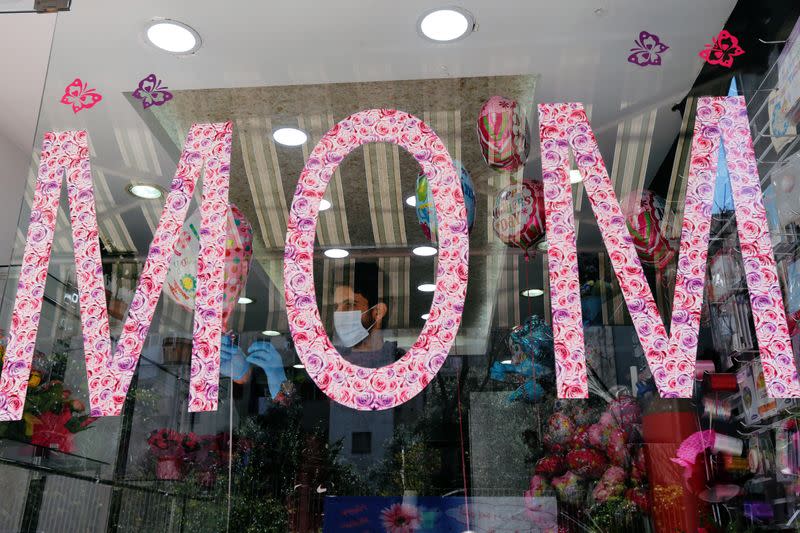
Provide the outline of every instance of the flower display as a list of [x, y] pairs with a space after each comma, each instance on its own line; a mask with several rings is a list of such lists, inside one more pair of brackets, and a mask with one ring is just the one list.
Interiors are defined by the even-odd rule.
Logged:
[[647, 479], [644, 448], [641, 442], [641, 411], [636, 400], [621, 392], [616, 398], [609, 396], [604, 409], [591, 405], [576, 404], [572, 402], [554, 402], [552, 414], [542, 424], [542, 439], [532, 445], [535, 455], [528, 460], [534, 465], [529, 489], [524, 493], [527, 514], [534, 517], [537, 507], [537, 498], [554, 494], [561, 503], [567, 504], [571, 520], [591, 525], [590, 530], [611, 521], [615, 524], [632, 524], [638, 515], [651, 513], [651, 502]]
[[[6, 438], [68, 453], [74, 453], [77, 447], [74, 441], [74, 435], [89, 428], [96, 418], [85, 414], [85, 404], [72, 396], [71, 390], [65, 388], [60, 380], [44, 380], [45, 373], [35, 368], [31, 371], [28, 381], [28, 393], [21, 421], [0, 424], [0, 438]], [[0, 351], [0, 365], [3, 360], [3, 353]]]

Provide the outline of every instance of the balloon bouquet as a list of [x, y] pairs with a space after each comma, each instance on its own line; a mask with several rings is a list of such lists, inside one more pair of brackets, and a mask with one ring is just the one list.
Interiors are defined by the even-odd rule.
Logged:
[[[483, 105], [479, 113], [476, 126], [481, 153], [486, 164], [492, 169], [499, 172], [515, 172], [525, 165], [530, 149], [530, 137], [528, 124], [521, 106], [516, 101], [497, 95], [488, 99]], [[530, 249], [545, 236], [544, 196], [542, 182], [525, 180], [518, 184], [513, 184], [500, 191], [496, 197], [493, 212], [493, 230], [503, 243], [523, 249], [527, 261]]]
[[[252, 257], [253, 228], [243, 214], [234, 204], [229, 204], [226, 223], [227, 233], [225, 251], [225, 274], [222, 317], [224, 333], [222, 337], [220, 373], [240, 384], [246, 383], [250, 377], [250, 364], [261, 366], [266, 372], [272, 397], [276, 397], [285, 378], [281, 357], [269, 341], [256, 341], [250, 345], [247, 358], [236, 344], [231, 333], [230, 320], [238, 302], [239, 296], [246, 283]], [[199, 252], [200, 211], [196, 210], [185, 222], [175, 246], [174, 255], [166, 280], [167, 296], [181, 307], [192, 313], [197, 283], [197, 260]]]

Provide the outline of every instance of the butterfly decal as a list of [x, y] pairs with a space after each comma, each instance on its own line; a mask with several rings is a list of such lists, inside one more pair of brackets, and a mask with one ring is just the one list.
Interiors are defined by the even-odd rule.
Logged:
[[719, 65], [728, 68], [732, 66], [734, 58], [746, 52], [740, 47], [738, 38], [732, 35], [727, 30], [723, 30], [714, 38], [712, 43], [707, 43], [704, 50], [700, 51], [698, 55], [711, 65]]
[[61, 99], [61, 103], [72, 106], [73, 112], [76, 113], [84, 109], [88, 109], [92, 107], [97, 103], [102, 100], [102, 96], [93, 89], [89, 88], [87, 84], [83, 82], [80, 78], [77, 78], [65, 88], [65, 92]]
[[132, 94], [133, 97], [142, 101], [143, 108], [147, 109], [152, 106], [160, 106], [173, 99], [173, 94], [165, 89], [169, 88], [162, 85], [162, 81], [157, 78], [156, 75], [151, 73], [139, 82], [138, 87]]
[[659, 37], [646, 31], [641, 31], [639, 35], [639, 39], [635, 41], [636, 47], [630, 49], [632, 53], [628, 58], [628, 62], [644, 67], [650, 65], [657, 66], [661, 65], [661, 54], [670, 48], [660, 41]]

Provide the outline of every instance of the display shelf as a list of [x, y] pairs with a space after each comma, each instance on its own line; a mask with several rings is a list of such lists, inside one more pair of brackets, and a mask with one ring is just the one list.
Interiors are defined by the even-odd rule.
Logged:
[[0, 439], [0, 460], [8, 464], [27, 465], [32, 465], [58, 471], [94, 471], [99, 472], [110, 463], [77, 454], [64, 452], [34, 444], [6, 439]]

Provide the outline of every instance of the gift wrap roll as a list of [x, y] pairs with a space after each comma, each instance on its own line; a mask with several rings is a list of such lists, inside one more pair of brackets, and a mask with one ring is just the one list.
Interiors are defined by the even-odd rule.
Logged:
[[677, 531], [698, 531], [699, 522], [698, 517], [705, 514], [708, 504], [697, 497], [704, 489], [705, 471], [704, 456], [699, 457], [693, 467], [693, 474], [687, 481], [684, 477], [684, 468], [675, 463], [671, 460], [684, 440], [698, 431], [696, 414], [690, 400], [657, 398], [652, 401], [643, 416], [643, 436], [651, 494], [653, 522], [657, 533], [673, 533]]

